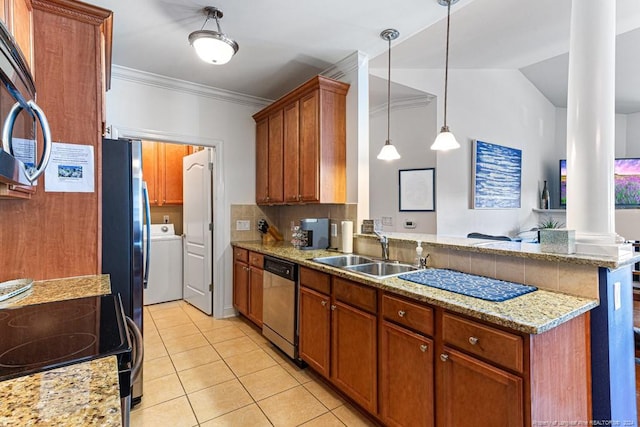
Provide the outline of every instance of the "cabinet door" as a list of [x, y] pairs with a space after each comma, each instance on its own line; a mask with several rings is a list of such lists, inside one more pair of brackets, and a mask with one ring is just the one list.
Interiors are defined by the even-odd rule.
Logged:
[[523, 386], [522, 379], [460, 352], [444, 347], [444, 351], [436, 362], [439, 367], [438, 390], [438, 425], [444, 427], [481, 426], [508, 427], [517, 427], [523, 425]]
[[271, 204], [283, 203], [284, 199], [283, 184], [283, 137], [284, 133], [283, 124], [283, 110], [279, 110], [269, 116], [269, 137], [268, 160], [268, 203]]
[[158, 143], [151, 141], [142, 141], [142, 162], [143, 178], [147, 185], [148, 196], [150, 204], [157, 207], [160, 204], [158, 179], [159, 175], [158, 166]]
[[161, 187], [163, 190], [162, 205], [179, 205], [183, 204], [183, 157], [189, 154], [190, 149], [189, 145], [164, 143], [160, 145], [160, 162], [159, 169], [161, 173]]
[[248, 313], [249, 295], [249, 279], [250, 281], [249, 269], [246, 264], [238, 262], [234, 262], [233, 285], [233, 305], [239, 312], [246, 315]]
[[331, 345], [332, 352], [331, 365], [331, 378], [336, 385], [362, 406], [373, 413], [377, 412], [377, 353], [376, 316], [352, 307], [335, 300], [332, 306], [332, 315], [331, 322], [332, 326]]
[[299, 201], [300, 196], [299, 187], [299, 172], [300, 168], [299, 163], [299, 102], [295, 101], [284, 108], [284, 162], [283, 166], [284, 172], [284, 199], [287, 203]]
[[306, 362], [316, 371], [326, 377], [329, 378], [330, 354], [330, 324], [331, 314], [329, 305], [330, 301], [329, 296], [312, 290], [305, 287], [300, 287], [299, 310], [299, 354], [302, 360]]
[[247, 317], [259, 326], [262, 327], [263, 309], [262, 307], [263, 303], [263, 270], [252, 266], [250, 266], [249, 293], [249, 300]]
[[306, 202], [316, 202], [320, 200], [319, 190], [319, 92], [317, 90], [301, 98], [300, 103], [300, 147], [299, 151], [300, 161], [300, 173], [299, 171], [301, 201]]
[[11, 8], [11, 21], [12, 19], [11, 31], [24, 56], [27, 63], [32, 71], [34, 68], [32, 63], [33, 59], [33, 10], [31, 0], [10, 0]]
[[382, 325], [380, 348], [380, 399], [380, 414], [386, 425], [401, 427], [430, 427], [434, 425], [435, 418], [434, 407], [433, 344], [432, 340], [388, 322], [384, 321]]
[[269, 160], [269, 122], [267, 117], [256, 124], [256, 204], [263, 204], [267, 203], [269, 192], [268, 190], [269, 180], [268, 164]]

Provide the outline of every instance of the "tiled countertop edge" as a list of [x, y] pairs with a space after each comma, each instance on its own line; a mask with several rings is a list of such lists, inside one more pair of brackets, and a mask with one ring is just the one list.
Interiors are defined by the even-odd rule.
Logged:
[[[613, 269], [626, 265], [640, 262], [640, 252], [630, 258], [620, 260], [615, 257], [608, 257], [578, 254], [564, 254], [541, 252], [538, 244], [528, 243], [523, 243], [519, 250], [482, 246], [487, 244], [514, 243], [518, 242], [505, 242], [457, 237], [451, 237], [428, 234], [423, 234], [388, 232], [383, 233], [390, 241], [403, 242], [410, 242], [414, 243], [420, 240], [423, 244], [437, 247], [474, 252], [534, 259], [549, 261], [557, 261], [574, 264], [588, 265]], [[379, 239], [373, 234], [355, 234], [354, 238]]]

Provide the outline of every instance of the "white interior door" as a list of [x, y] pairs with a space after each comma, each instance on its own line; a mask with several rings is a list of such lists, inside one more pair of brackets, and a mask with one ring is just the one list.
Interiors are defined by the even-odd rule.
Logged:
[[183, 206], [184, 258], [183, 299], [207, 314], [212, 314], [213, 288], [213, 259], [212, 246], [214, 229], [212, 216], [213, 208], [213, 158], [214, 152], [210, 147], [184, 157], [183, 162]]

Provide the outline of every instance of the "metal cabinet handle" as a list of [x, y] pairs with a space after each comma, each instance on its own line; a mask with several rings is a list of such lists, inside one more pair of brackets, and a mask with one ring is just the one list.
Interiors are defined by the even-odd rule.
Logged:
[[471, 336], [468, 340], [471, 345], [476, 345], [479, 341], [480, 340], [476, 337]]
[[398, 312], [398, 316], [400, 317], [404, 317], [406, 313], [404, 310], [399, 310]]
[[333, 305], [330, 306], [331, 310], [335, 310], [336, 309], [336, 305], [331, 304]]
[[428, 348], [429, 347], [425, 344], [421, 344], [423, 345], [419, 345], [421, 346], [419, 347], [422, 352], [426, 352], [426, 351]]
[[440, 355], [440, 357], [441, 361], [446, 362], [448, 361], [449, 357], [449, 355], [443, 353], [443, 354]]
[[323, 300], [322, 299], [321, 304], [324, 308], [327, 304], [327, 301]]
[[[32, 183], [43, 173], [47, 166], [51, 155], [52, 143], [52, 138], [50, 128], [45, 114], [39, 106], [33, 100], [28, 100], [27, 105], [33, 113], [40, 123], [43, 135], [43, 153], [35, 169], [36, 170], [24, 170], [27, 179]], [[24, 107], [18, 101], [11, 108], [5, 120], [2, 131], [2, 143], [10, 154], [14, 155], [12, 145], [12, 137], [14, 124], [17, 117]]]

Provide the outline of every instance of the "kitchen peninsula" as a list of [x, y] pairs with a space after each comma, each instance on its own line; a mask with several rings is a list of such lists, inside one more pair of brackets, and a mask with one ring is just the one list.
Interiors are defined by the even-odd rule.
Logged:
[[[601, 257], [541, 253], [536, 245], [414, 234], [384, 233], [389, 238], [391, 258], [413, 263], [416, 241], [420, 240], [429, 258], [429, 266], [536, 286], [539, 290], [504, 302], [490, 302], [396, 278], [374, 279], [343, 269], [317, 263], [311, 258], [335, 255], [332, 251], [300, 251], [285, 243], [264, 245], [260, 242], [235, 242], [234, 257], [240, 252], [273, 256], [295, 262], [300, 266], [300, 356], [318, 373], [385, 424], [398, 425], [409, 422], [456, 426], [462, 416], [495, 421], [495, 425], [540, 425], [545, 422], [592, 421], [594, 405], [603, 405], [602, 378], [613, 380], [626, 373], [624, 356], [601, 328], [615, 329], [615, 325], [602, 322], [602, 311], [608, 312], [610, 303], [600, 290], [615, 282], [625, 297], [630, 284], [630, 267], [637, 257], [623, 260]], [[381, 249], [376, 236], [358, 235], [355, 240], [355, 253], [379, 258]], [[592, 373], [591, 366], [599, 366], [605, 352], [620, 370], [607, 367]], [[416, 413], [429, 414], [426, 418], [414, 418]], [[626, 302], [618, 313], [627, 312]], [[358, 378], [350, 375], [350, 371], [358, 372]], [[413, 348], [421, 350], [414, 356]]]
[[[121, 426], [121, 408], [118, 371], [116, 356], [110, 356], [0, 382], [0, 426], [22, 426], [43, 423], [48, 425], [71, 426], [86, 425]], [[107, 295], [112, 291], [108, 275], [93, 275], [34, 282], [31, 290], [7, 304], [3, 308], [74, 299], [85, 297]]]

